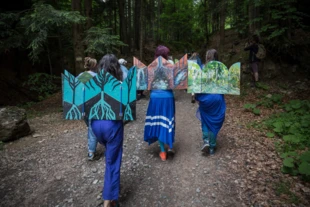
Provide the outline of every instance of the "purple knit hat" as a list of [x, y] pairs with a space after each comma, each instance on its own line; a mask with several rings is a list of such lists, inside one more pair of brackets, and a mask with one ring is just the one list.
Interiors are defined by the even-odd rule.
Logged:
[[155, 59], [160, 56], [161, 56], [167, 60], [168, 59], [168, 55], [170, 51], [166, 46], [160, 45], [156, 48], [155, 53], [154, 59]]

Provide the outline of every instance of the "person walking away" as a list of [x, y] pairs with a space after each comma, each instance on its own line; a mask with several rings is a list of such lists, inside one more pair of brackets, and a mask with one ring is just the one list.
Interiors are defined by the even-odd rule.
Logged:
[[257, 35], [253, 35], [251, 40], [247, 42], [244, 49], [245, 51], [249, 51], [249, 60], [251, 68], [253, 75], [253, 80], [255, 80], [251, 83], [251, 87], [256, 87], [257, 83], [259, 80], [259, 76], [258, 71], [260, 59], [257, 58], [256, 55], [258, 52], [259, 46], [258, 48], [259, 40], [259, 39]]
[[[217, 135], [221, 128], [225, 119], [226, 107], [225, 99], [223, 94], [212, 94], [203, 93], [199, 94], [195, 94], [195, 98], [199, 105], [196, 115], [201, 122], [202, 133], [203, 145], [200, 151], [204, 151], [209, 147], [209, 154], [214, 155], [216, 148]], [[218, 54], [215, 49], [207, 50], [206, 57], [206, 64], [211, 61], [218, 61]]]
[[[93, 131], [97, 138], [100, 144], [104, 145], [106, 149], [105, 154], [105, 161], [106, 163], [104, 179], [104, 185], [102, 193], [102, 196], [104, 200], [104, 207], [118, 206], [118, 202], [120, 189], [120, 170], [122, 158], [123, 146], [124, 129], [123, 120], [92, 120], [91, 124]], [[104, 70], [108, 72], [115, 77], [119, 82], [124, 80], [122, 71], [118, 60], [114, 54], [108, 54], [103, 56], [99, 63], [98, 70]]]
[[[93, 58], [89, 57], [85, 57], [84, 60], [84, 68], [88, 70], [87, 71], [80, 74], [79, 74], [77, 78], [83, 83], [85, 84], [87, 82], [96, 75], [97, 64], [97, 60]], [[96, 149], [97, 145], [97, 139], [94, 134], [92, 130], [92, 128], [90, 124], [90, 120], [86, 119], [85, 120], [86, 124], [88, 128], [88, 132], [87, 136], [88, 140], [88, 152], [87, 156], [90, 161], [94, 160], [95, 156]]]
[[[174, 95], [172, 90], [151, 90], [149, 103], [148, 107], [145, 121], [144, 136], [144, 140], [150, 144], [158, 141], [160, 148], [160, 153], [159, 155], [162, 161], [166, 161], [167, 157], [167, 152], [171, 156], [173, 156], [175, 152], [173, 148], [174, 139], [175, 135], [175, 102]], [[154, 59], [158, 58], [160, 56], [168, 60], [169, 49], [162, 45], [161, 45], [156, 48]], [[166, 153], [165, 145], [168, 145], [168, 150]]]
[[123, 75], [123, 79], [125, 80], [127, 78], [128, 70], [126, 67], [127, 61], [122, 58], [118, 60], [119, 64], [120, 64]]

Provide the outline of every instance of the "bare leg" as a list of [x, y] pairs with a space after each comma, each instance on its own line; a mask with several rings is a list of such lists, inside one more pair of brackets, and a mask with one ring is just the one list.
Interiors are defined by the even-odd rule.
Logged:
[[111, 207], [111, 201], [109, 200], [105, 200], [104, 203], [104, 207]]
[[258, 72], [256, 72], [254, 73], [255, 81], [256, 82], [257, 82], [259, 77]]

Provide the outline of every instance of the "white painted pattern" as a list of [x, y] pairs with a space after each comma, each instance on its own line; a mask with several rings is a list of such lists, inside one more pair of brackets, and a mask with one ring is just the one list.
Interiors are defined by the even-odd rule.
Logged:
[[169, 125], [171, 125], [174, 120], [174, 116], [171, 120], [164, 116], [146, 116], [146, 119], [154, 120], [155, 119], [163, 119], [165, 121], [169, 122]]
[[[174, 116], [171, 120], [164, 116], [146, 116], [146, 121], [145, 126], [157, 126], [159, 125], [163, 127], [168, 129], [169, 133], [171, 133], [173, 128], [174, 128]], [[169, 124], [169, 125], [165, 123], [163, 122], [168, 122]], [[159, 121], [154, 122], [153, 120], [157, 120]], [[161, 118], [162, 121], [160, 121]], [[147, 121], [150, 120], [152, 121]]]

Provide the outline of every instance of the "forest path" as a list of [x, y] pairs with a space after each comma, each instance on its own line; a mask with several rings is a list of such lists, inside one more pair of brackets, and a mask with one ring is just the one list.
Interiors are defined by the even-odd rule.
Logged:
[[[148, 99], [137, 100], [137, 120], [125, 125], [123, 161], [121, 171], [121, 185], [120, 200], [121, 206], [129, 207], [134, 206], [167, 206], [171, 207], [184, 206], [249, 206], [253, 204], [283, 206], [287, 199], [275, 196], [275, 185], [285, 179], [291, 182], [297, 181], [280, 173], [281, 161], [275, 154], [273, 141], [265, 137], [265, 133], [246, 127], [251, 121], [262, 119], [250, 113], [245, 113], [243, 107], [245, 97], [225, 95], [227, 105], [226, 118], [224, 125], [218, 136], [218, 149], [213, 157], [199, 151], [202, 143], [200, 123], [195, 116], [197, 105], [190, 102], [190, 95], [181, 90], [175, 91], [176, 107], [176, 130], [175, 147], [176, 153], [173, 159], [169, 158], [166, 162], [162, 162], [158, 156], [159, 150], [157, 143], [150, 145], [143, 141], [144, 120], [148, 104]], [[65, 207], [72, 206], [91, 207], [102, 206], [101, 193], [105, 166], [104, 157], [104, 148], [98, 145], [97, 150], [99, 160], [89, 162], [86, 157], [87, 149], [86, 128], [84, 122], [63, 120], [61, 112], [55, 112], [33, 118], [29, 120], [31, 127], [35, 130], [34, 134], [5, 145], [4, 149], [0, 153], [0, 206], [42, 206]], [[253, 90], [247, 101], [259, 95], [260, 91]], [[61, 106], [61, 98], [57, 97], [58, 111]]]

